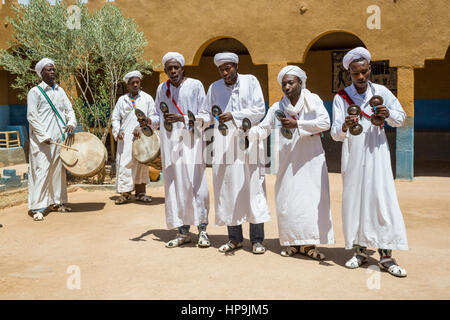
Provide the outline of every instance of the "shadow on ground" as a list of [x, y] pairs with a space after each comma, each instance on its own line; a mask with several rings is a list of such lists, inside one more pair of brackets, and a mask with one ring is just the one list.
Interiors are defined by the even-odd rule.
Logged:
[[[128, 203], [133, 203], [141, 205], [149, 206], [156, 205], [164, 204], [165, 202], [165, 198], [163, 197], [152, 197], [152, 201], [150, 202], [135, 201], [134, 195], [132, 195], [131, 200], [128, 201], [120, 205], [125, 205]], [[118, 195], [114, 196], [112, 196], [108, 198], [114, 202], [119, 196], [120, 195]]]

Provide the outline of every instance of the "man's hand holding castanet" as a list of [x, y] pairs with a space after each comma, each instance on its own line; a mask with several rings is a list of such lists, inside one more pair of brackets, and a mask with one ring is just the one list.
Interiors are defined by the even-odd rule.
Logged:
[[150, 126], [151, 125], [151, 121], [150, 118], [145, 118], [147, 119], [138, 119], [139, 127], [141, 127], [141, 128], [146, 126]]
[[[383, 105], [379, 105], [377, 106], [376, 107], [375, 113], [377, 116], [381, 116], [385, 118], [388, 118], [390, 115], [389, 109], [385, 106]], [[374, 108], [372, 106], [372, 112]]]
[[292, 118], [285, 117], [280, 119], [281, 122], [283, 127], [285, 128], [294, 129], [298, 127], [298, 125], [297, 120], [296, 120]]
[[123, 140], [124, 136], [124, 131], [120, 130], [117, 136], [117, 140]]
[[184, 116], [177, 114], [169, 113], [165, 113], [164, 115], [164, 119], [169, 123], [182, 122], [184, 123], [185, 121]]
[[225, 112], [227, 113], [223, 113], [219, 115], [219, 119], [218, 120], [223, 123], [229, 121], [230, 121], [234, 118], [233, 117], [231, 113], [232, 112]]
[[351, 127], [357, 124], [358, 122], [358, 116], [356, 115], [348, 115], [347, 117], [346, 115], [345, 121], [342, 126], [342, 131], [345, 132]]

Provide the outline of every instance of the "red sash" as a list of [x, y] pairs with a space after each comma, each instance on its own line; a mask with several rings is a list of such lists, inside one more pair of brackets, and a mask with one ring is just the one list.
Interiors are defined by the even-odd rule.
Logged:
[[[337, 93], [340, 97], [344, 99], [349, 105], [354, 104], [355, 104], [354, 102], [348, 94], [344, 89], [340, 89]], [[369, 120], [370, 120], [370, 116], [361, 109], [361, 114]], [[383, 125], [379, 126], [382, 127], [383, 127]]]
[[[167, 80], [166, 84], [167, 88], [166, 95], [168, 98], [171, 98], [170, 87], [170, 80]], [[172, 96], [172, 99], [171, 99], [173, 103], [176, 107], [180, 113], [181, 115], [185, 116], [185, 115], [180, 108]]]

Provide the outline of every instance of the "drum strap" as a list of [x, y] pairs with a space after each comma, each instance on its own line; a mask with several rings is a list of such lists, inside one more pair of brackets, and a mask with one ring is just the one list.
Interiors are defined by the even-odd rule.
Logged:
[[[59, 119], [60, 119], [64, 126], [66, 126], [66, 124], [64, 120], [62, 118], [58, 112], [56, 108], [48, 96], [43, 89], [39, 86], [36, 87], [41, 91], [42, 95], [43, 94], [47, 101], [50, 105], [52, 109]], [[62, 135], [62, 139], [63, 141], [65, 140], [65, 136], [63, 131]]]
[[[170, 85], [170, 80], [167, 80], [166, 84], [167, 88], [166, 95], [168, 98], [171, 98]], [[180, 113], [181, 115], [185, 116], [185, 115], [180, 108], [172, 96], [171, 102], [172, 100], [172, 102], [176, 107]]]

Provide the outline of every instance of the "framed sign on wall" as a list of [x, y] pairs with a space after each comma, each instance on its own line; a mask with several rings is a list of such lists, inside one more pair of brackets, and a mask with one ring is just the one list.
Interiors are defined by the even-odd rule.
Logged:
[[[371, 61], [371, 75], [370, 80], [374, 83], [382, 84], [395, 93], [396, 93], [397, 89], [397, 68], [393, 67], [389, 67], [389, 60], [383, 60], [381, 61]], [[342, 62], [343, 57], [349, 51], [332, 51], [332, 92], [336, 94], [339, 90], [348, 86], [352, 83], [349, 72], [344, 69]]]

